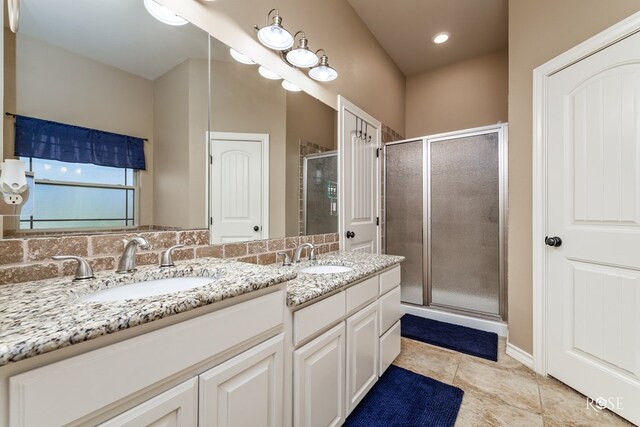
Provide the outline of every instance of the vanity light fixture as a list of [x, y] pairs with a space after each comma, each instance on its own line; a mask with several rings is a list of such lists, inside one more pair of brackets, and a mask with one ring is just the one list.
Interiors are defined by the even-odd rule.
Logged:
[[258, 70], [259, 74], [263, 77], [267, 79], [274, 80], [279, 80], [282, 78], [274, 72], [268, 69], [263, 66], [260, 66]]
[[319, 61], [318, 55], [308, 48], [308, 40], [303, 31], [298, 31], [294, 36], [294, 38], [301, 34], [298, 47], [288, 51], [285, 56], [287, 62], [296, 67], [307, 68], [315, 66]]
[[300, 92], [301, 90], [301, 88], [294, 84], [286, 80], [283, 80], [281, 84], [283, 88], [287, 90], [287, 91], [296, 92]]
[[433, 36], [432, 41], [432, 42], [436, 44], [440, 44], [444, 43], [449, 40], [450, 36], [451, 36], [450, 33], [446, 32], [440, 32]]
[[237, 61], [243, 64], [252, 65], [256, 63], [252, 60], [252, 59], [236, 50], [232, 48], [230, 48], [230, 55]]
[[339, 76], [336, 70], [329, 66], [328, 57], [323, 49], [319, 49], [316, 54], [322, 50], [323, 54], [320, 58], [319, 66], [318, 64], [309, 70], [309, 76], [315, 80], [319, 81], [326, 82], [334, 80]]
[[[264, 45], [272, 49], [281, 51], [286, 50], [292, 47], [294, 43], [294, 38], [289, 31], [286, 30], [282, 25], [282, 18], [279, 14], [278, 9], [273, 8], [268, 14], [266, 20], [266, 25], [260, 29], [257, 25], [255, 27], [258, 31], [258, 40]], [[274, 11], [276, 13], [272, 18], [273, 22], [269, 25], [269, 19]]]
[[181, 26], [186, 24], [189, 22], [187, 20], [176, 14], [168, 8], [154, 0], [144, 0], [144, 5], [148, 12], [156, 19], [163, 23], [174, 26]]
[[[308, 46], [309, 41], [303, 31], [297, 31], [294, 36], [282, 27], [282, 18], [279, 14], [279, 10], [274, 8], [267, 14], [266, 25], [261, 28], [257, 25], [254, 25], [259, 41], [265, 46], [275, 50], [279, 51], [282, 60], [293, 68], [309, 68], [309, 76], [315, 80], [325, 82], [335, 80], [338, 76], [337, 70], [329, 66], [328, 58], [324, 49], [319, 49], [315, 51], [310, 50]], [[292, 48], [295, 43], [296, 39], [300, 35], [297, 47]], [[269, 19], [273, 19], [273, 24], [269, 24]], [[323, 53], [322, 56], [318, 56], [319, 51]]]

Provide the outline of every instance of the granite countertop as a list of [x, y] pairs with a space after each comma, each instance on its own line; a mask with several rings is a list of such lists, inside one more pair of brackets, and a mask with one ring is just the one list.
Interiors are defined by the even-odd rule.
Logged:
[[[287, 305], [296, 307], [384, 269], [398, 264], [404, 260], [402, 256], [374, 255], [352, 252], [337, 252], [319, 256], [317, 261], [305, 261], [292, 267], [264, 266], [213, 258], [177, 262], [175, 267], [160, 270], [157, 266], [140, 267], [138, 271], [128, 274], [116, 274], [112, 271], [96, 273], [96, 278], [89, 281], [72, 283], [70, 278], [61, 278], [0, 286], [0, 366], [4, 365], [146, 323], [281, 283], [287, 282]], [[212, 277], [212, 283], [189, 290], [139, 299], [114, 302], [84, 302], [81, 297], [98, 291], [132, 283], [171, 277]], [[299, 268], [314, 265], [340, 265], [353, 268], [350, 272], [318, 275], [297, 272]]]
[[[132, 327], [271, 286], [296, 278], [296, 271], [290, 268], [275, 268], [212, 258], [177, 262], [175, 267], [164, 269], [156, 267], [142, 267], [132, 274], [97, 273], [95, 279], [85, 282], [71, 283], [71, 278], [55, 279], [10, 285], [0, 287], [0, 366]], [[84, 302], [79, 299], [89, 293], [133, 282], [183, 276], [188, 277], [216, 277], [215, 283], [185, 291], [141, 299], [115, 302]]]
[[340, 251], [328, 254], [319, 255], [317, 261], [305, 261], [288, 268], [297, 269], [315, 265], [339, 265], [349, 267], [354, 270], [348, 272], [328, 274], [318, 274], [298, 273], [297, 277], [287, 284], [287, 303], [289, 307], [295, 307], [301, 305], [379, 271], [401, 263], [406, 257], [390, 255], [373, 255], [364, 253]]

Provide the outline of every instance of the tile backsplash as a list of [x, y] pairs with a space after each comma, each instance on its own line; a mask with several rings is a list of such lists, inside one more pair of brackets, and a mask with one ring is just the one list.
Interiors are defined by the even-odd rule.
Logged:
[[318, 253], [327, 253], [339, 250], [339, 238], [337, 233], [213, 245], [209, 245], [209, 231], [205, 229], [178, 231], [160, 231], [114, 234], [78, 235], [54, 237], [16, 238], [0, 240], [0, 285], [40, 280], [73, 275], [77, 264], [73, 261], [51, 261], [51, 255], [72, 255], [85, 257], [96, 271], [115, 269], [118, 263], [124, 247], [124, 241], [136, 235], [146, 238], [152, 246], [149, 250], [139, 250], [135, 259], [138, 265], [158, 264], [162, 251], [176, 244], [185, 244], [184, 248], [173, 250], [173, 260], [183, 260], [206, 257], [222, 258], [263, 265], [276, 263], [276, 252], [287, 251], [291, 257], [295, 248], [301, 243], [310, 242], [317, 246]]

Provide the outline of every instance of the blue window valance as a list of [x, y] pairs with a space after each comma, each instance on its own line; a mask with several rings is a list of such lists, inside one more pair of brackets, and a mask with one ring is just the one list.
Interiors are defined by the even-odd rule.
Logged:
[[144, 139], [44, 120], [24, 116], [16, 115], [15, 155], [19, 156], [55, 160], [73, 163], [89, 163], [104, 166], [145, 170]]

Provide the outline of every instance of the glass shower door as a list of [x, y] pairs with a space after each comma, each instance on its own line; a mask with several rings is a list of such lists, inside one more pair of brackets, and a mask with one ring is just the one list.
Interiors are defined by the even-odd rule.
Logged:
[[496, 130], [489, 133], [449, 137], [445, 139], [429, 140], [430, 176], [430, 232], [428, 237], [430, 250], [429, 278], [431, 295], [430, 305], [463, 310], [486, 315], [500, 316], [501, 272], [501, 236], [500, 136]]
[[385, 145], [385, 213], [386, 217], [385, 230], [386, 253], [391, 254], [403, 255], [407, 258], [401, 265], [401, 299], [405, 302], [420, 305], [424, 304], [423, 283], [423, 266], [424, 262], [423, 243], [423, 199], [424, 161], [423, 140], [414, 141]]
[[303, 171], [303, 210], [304, 224], [303, 235], [334, 233], [338, 231], [337, 167], [337, 155], [335, 151], [308, 155], [304, 157]]

